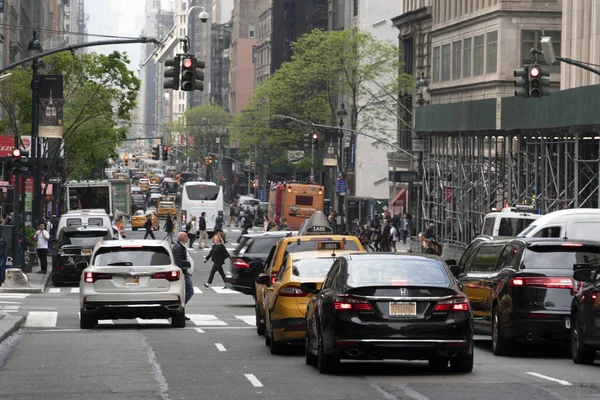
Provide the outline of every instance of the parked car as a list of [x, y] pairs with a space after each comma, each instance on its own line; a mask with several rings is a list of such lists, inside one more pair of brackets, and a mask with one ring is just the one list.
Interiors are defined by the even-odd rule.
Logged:
[[[85, 265], [80, 282], [80, 329], [93, 329], [100, 319], [157, 319], [171, 318], [171, 325], [175, 328], [185, 328], [185, 285], [182, 270], [174, 264], [174, 259], [169, 243], [159, 240], [130, 240], [126, 241], [106, 241], [95, 246], [90, 263], [80, 262]], [[180, 265], [185, 269], [191, 267], [190, 261], [183, 260]]]
[[586, 208], [578, 208], [576, 209], [566, 209], [552, 212], [545, 215], [531, 223], [528, 227], [517, 235], [519, 237], [534, 237], [565, 238], [583, 240], [595, 237], [600, 229], [600, 209]]
[[573, 279], [573, 266], [584, 261], [588, 262], [600, 262], [600, 242], [537, 238], [515, 238], [496, 240], [479, 240], [471, 244], [464, 253], [469, 255], [462, 258], [459, 265], [450, 265], [451, 269], [463, 286], [463, 290], [470, 300], [475, 320], [475, 327], [478, 332], [492, 334], [492, 352], [497, 355], [510, 355], [514, 340], [534, 342], [544, 339], [568, 341], [570, 334], [571, 320], [570, 316], [572, 297], [579, 283]]
[[99, 226], [71, 226], [61, 229], [55, 242], [53, 247], [52, 258], [52, 272], [51, 277], [53, 285], [57, 287], [62, 286], [65, 281], [79, 281], [82, 271], [83, 264], [77, 264], [82, 261], [90, 261], [92, 250], [98, 241], [113, 239], [110, 228]]
[[446, 265], [437, 256], [366, 253], [346, 255], [337, 258], [326, 277], [320, 290], [316, 283], [301, 283], [301, 291], [315, 293], [307, 305], [306, 318], [305, 359], [308, 365], [316, 365], [321, 373], [335, 372], [341, 359], [387, 359], [428, 360], [433, 369], [446, 369], [449, 363], [454, 372], [471, 372], [473, 368], [473, 342], [474, 326], [470, 303]]
[[574, 363], [579, 364], [593, 364], [596, 358], [596, 353], [600, 348], [600, 263], [596, 259], [592, 260], [585, 260], [586, 262], [576, 266], [574, 274], [574, 279], [582, 283], [578, 293], [574, 296], [571, 307], [571, 352]]

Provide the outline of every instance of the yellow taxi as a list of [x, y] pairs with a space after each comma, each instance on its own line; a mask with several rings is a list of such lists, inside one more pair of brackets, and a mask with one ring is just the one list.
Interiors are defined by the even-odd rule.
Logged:
[[298, 233], [299, 236], [288, 237], [281, 239], [271, 251], [263, 267], [263, 271], [259, 276], [255, 285], [255, 310], [257, 333], [261, 336], [265, 331], [265, 316], [263, 302], [267, 290], [267, 286], [257, 281], [264, 280], [261, 275], [267, 275], [271, 284], [275, 282], [278, 273], [283, 263], [284, 257], [289, 254], [311, 251], [330, 252], [331, 255], [334, 249], [328, 250], [318, 243], [325, 242], [330, 242], [324, 247], [337, 245], [332, 245], [331, 242], [343, 243], [343, 249], [347, 251], [361, 252], [365, 251], [359, 239], [354, 236], [337, 235], [331, 234], [331, 229], [327, 222], [327, 219], [322, 212], [317, 211], [303, 224]]
[[145, 210], [137, 210], [135, 214], [133, 215], [131, 220], [132, 230], [136, 231], [138, 229], [144, 229], [147, 218], [150, 214], [152, 221], [152, 223], [156, 231], [159, 229], [159, 217], [156, 212], [156, 210], [150, 210], [143, 211]]
[[289, 254], [285, 255], [282, 266], [272, 284], [268, 275], [264, 275], [258, 278], [266, 285], [266, 294], [263, 301], [263, 307], [265, 311], [265, 344], [270, 347], [271, 354], [280, 354], [284, 352], [289, 344], [296, 345], [304, 343], [306, 327], [305, 322], [305, 316], [306, 306], [313, 294], [302, 290], [301, 283], [315, 283], [319, 290], [337, 255], [359, 253], [361, 251], [351, 251], [345, 250], [343, 241], [319, 241], [318, 250]]
[[158, 216], [167, 216], [176, 214], [175, 197], [173, 196], [162, 196], [158, 198], [157, 207], [157, 212]]
[[145, 178], [140, 178], [138, 182], [138, 186], [144, 191], [148, 190], [150, 183], [149, 179]]
[[149, 177], [149, 181], [151, 185], [156, 185], [160, 184], [160, 177], [159, 177], [155, 175], [150, 175]]

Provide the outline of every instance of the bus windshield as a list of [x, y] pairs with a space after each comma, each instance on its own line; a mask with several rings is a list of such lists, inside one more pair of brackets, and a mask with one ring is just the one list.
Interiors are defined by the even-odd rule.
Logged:
[[219, 187], [210, 185], [202, 184], [195, 185], [189, 185], [185, 187], [186, 193], [188, 198], [193, 201], [202, 200], [207, 200], [212, 201], [217, 200], [219, 193]]

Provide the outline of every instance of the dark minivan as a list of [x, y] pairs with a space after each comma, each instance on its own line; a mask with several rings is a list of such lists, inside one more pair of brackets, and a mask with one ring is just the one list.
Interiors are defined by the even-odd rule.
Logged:
[[262, 272], [263, 266], [270, 252], [281, 238], [287, 237], [292, 235], [292, 231], [274, 231], [258, 234], [250, 234], [242, 235], [239, 240], [236, 249], [232, 252], [231, 271], [231, 275], [227, 280], [226, 287], [244, 294], [255, 295], [255, 281], [257, 276]]
[[581, 241], [540, 238], [524, 238], [493, 240], [487, 239], [474, 241], [466, 250], [458, 265], [451, 267], [469, 298], [475, 319], [476, 331], [484, 333], [492, 333], [492, 349], [495, 355], [509, 354], [514, 340], [533, 342], [546, 339], [567, 341], [570, 335], [571, 321], [570, 315], [572, 298], [581, 283], [573, 280], [573, 267], [579, 264], [596, 263], [600, 262], [600, 243], [588, 241]]

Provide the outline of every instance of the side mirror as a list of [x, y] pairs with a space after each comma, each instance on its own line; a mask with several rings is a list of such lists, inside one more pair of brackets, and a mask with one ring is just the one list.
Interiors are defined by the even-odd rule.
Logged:
[[261, 272], [264, 268], [264, 266], [262, 262], [258, 261], [254, 261], [249, 263], [249, 266], [252, 272], [257, 273]]
[[75, 266], [77, 270], [83, 270], [87, 268], [88, 266], [88, 262], [84, 261], [79, 261], [81, 262], [77, 262]]
[[451, 273], [454, 275], [452, 276], [458, 277], [458, 275], [460, 275], [462, 269], [460, 265], [451, 265], [449, 266]]
[[586, 268], [587, 269], [580, 269], [574, 272], [573, 277], [576, 281], [584, 282], [587, 283], [591, 282], [591, 278], [592, 272], [591, 270]]
[[256, 279], [256, 283], [263, 285], [270, 286], [270, 277], [271, 276], [267, 275], [262, 274], [264, 275], [259, 275]]
[[307, 282], [305, 283], [301, 283], [300, 287], [303, 292], [308, 293], [316, 293], [320, 290], [317, 289], [317, 283], [311, 282]]

